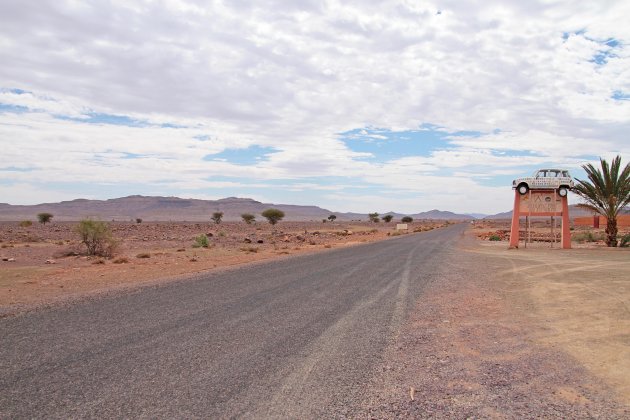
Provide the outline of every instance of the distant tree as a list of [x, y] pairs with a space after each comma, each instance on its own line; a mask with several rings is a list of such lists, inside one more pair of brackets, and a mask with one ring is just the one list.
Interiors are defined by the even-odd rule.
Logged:
[[53, 214], [45, 212], [41, 213], [40, 212], [37, 216], [40, 223], [45, 225], [46, 223], [50, 222], [53, 217]]
[[33, 225], [32, 221], [28, 220], [24, 220], [19, 223], [20, 228], [21, 227], [29, 227]]
[[90, 219], [85, 219], [80, 221], [76, 229], [76, 230], [80, 237], [82, 243], [86, 246], [88, 255], [96, 255], [100, 256], [111, 257], [116, 249], [117, 243], [113, 238], [109, 227], [107, 223]]
[[379, 214], [376, 212], [368, 214], [369, 220], [372, 222], [377, 223], [381, 220], [379, 218]]
[[278, 209], [272, 208], [266, 210], [261, 213], [263, 217], [265, 217], [271, 225], [275, 225], [276, 223], [284, 218], [285, 214], [285, 213]]
[[136, 218], [135, 221], [137, 221], [135, 222], [139, 224], [142, 223], [142, 219], [140, 218]]
[[217, 211], [212, 214], [212, 218], [211, 218], [216, 224], [220, 224], [222, 220], [222, 218], [224, 214], [223, 212]]
[[255, 215], [247, 213], [245, 213], [241, 215], [241, 217], [246, 224], [250, 224], [255, 221]]
[[334, 222], [335, 219], [336, 221], [337, 216], [333, 214], [332, 214], [328, 216], [328, 220], [331, 220], [329, 221]]
[[409, 216], [404, 216], [401, 220], [402, 223], [411, 223], [413, 220], [413, 218]]
[[391, 222], [393, 218], [393, 215], [384, 215], [383, 217], [382, 215], [382, 220], [387, 223]]
[[589, 209], [607, 218], [606, 235], [606, 244], [610, 247], [616, 247], [618, 230], [617, 223], [617, 217], [620, 211], [630, 203], [630, 162], [621, 170], [621, 158], [618, 154], [612, 161], [610, 165], [606, 160], [600, 158], [601, 171], [590, 164], [582, 165], [590, 181], [576, 179], [577, 183], [573, 190], [577, 194], [587, 201], [578, 206]]

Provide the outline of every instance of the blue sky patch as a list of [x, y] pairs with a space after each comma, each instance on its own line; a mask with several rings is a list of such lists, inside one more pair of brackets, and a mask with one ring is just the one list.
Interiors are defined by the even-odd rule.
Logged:
[[70, 116], [57, 115], [53, 116], [57, 119], [66, 120], [77, 122], [93, 124], [101, 124], [116, 125], [132, 127], [146, 127], [150, 125], [145, 121], [134, 119], [127, 116], [92, 112], [85, 114], [85, 118], [69, 117]]
[[627, 101], [630, 100], [630, 93], [628, 93], [620, 91], [615, 91], [611, 97], [612, 99], [617, 100], [623, 100]]
[[22, 167], [8, 166], [10, 167], [6, 167], [0, 168], [0, 171], [11, 172], [31, 172], [35, 170], [35, 168], [27, 167]]
[[259, 163], [267, 159], [267, 155], [271, 154], [279, 150], [271, 147], [262, 147], [255, 145], [244, 149], [227, 149], [219, 153], [207, 155], [203, 157], [204, 161], [224, 160], [230, 163], [240, 165], [251, 165]]
[[384, 162], [408, 156], [423, 156], [427, 157], [435, 150], [449, 149], [449, 137], [479, 137], [482, 133], [471, 131], [465, 131], [449, 133], [436, 126], [422, 126], [423, 129], [396, 132], [385, 129], [371, 128], [354, 129], [340, 134], [340, 138], [350, 150], [363, 153], [369, 153], [373, 156], [364, 159], [374, 162]]
[[28, 112], [29, 110], [26, 106], [22, 106], [0, 103], [0, 113], [11, 113], [20, 114]]

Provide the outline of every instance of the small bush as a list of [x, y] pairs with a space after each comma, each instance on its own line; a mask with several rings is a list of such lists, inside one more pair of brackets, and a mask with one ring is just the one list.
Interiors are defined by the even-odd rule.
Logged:
[[404, 216], [401, 220], [402, 223], [411, 223], [413, 220], [413, 218], [409, 216]]
[[222, 218], [224, 214], [223, 212], [218, 211], [213, 213], [211, 218], [215, 223], [216, 224], [220, 224], [222, 220]]
[[595, 233], [591, 231], [586, 231], [588, 232], [584, 232], [573, 235], [573, 240], [579, 243], [590, 242], [594, 242], [601, 241], [605, 239], [605, 237], [603, 233]]
[[278, 209], [272, 208], [266, 210], [261, 213], [263, 217], [265, 217], [271, 225], [275, 225], [278, 221], [280, 221], [285, 217], [285, 213], [282, 211]]
[[103, 264], [105, 264], [105, 260], [101, 258], [98, 259], [92, 262], [92, 264], [98, 265]]
[[149, 258], [151, 257], [150, 253], [140, 253], [136, 255], [136, 258], [143, 259]]
[[393, 215], [384, 215], [383, 217], [382, 215], [382, 220], [387, 223], [391, 222], [393, 219]]
[[331, 220], [329, 221], [334, 222], [336, 220], [337, 216], [333, 214], [332, 214], [328, 216], [328, 220]]
[[489, 236], [488, 240], [491, 241], [501, 241], [501, 237], [497, 235], [492, 235], [490, 236]]
[[37, 216], [39, 223], [44, 224], [45, 224], [51, 221], [53, 217], [53, 214], [46, 212], [42, 212], [44, 213], [39, 213]]
[[143, 223], [141, 222], [144, 221], [140, 218], [136, 218], [135, 220], [137, 224]]
[[21, 221], [19, 224], [20, 227], [29, 227], [33, 225], [32, 221], [28, 220], [23, 220], [25, 221]]
[[114, 253], [118, 244], [113, 238], [108, 224], [104, 222], [90, 219], [85, 219], [80, 221], [75, 231], [79, 234], [81, 242], [86, 246], [88, 255], [94, 255], [106, 257], [111, 257]]
[[371, 222], [377, 223], [380, 221], [379, 216], [380, 215], [376, 212], [368, 214], [368, 217]]
[[126, 257], [120, 257], [113, 260], [114, 265], [115, 264], [122, 264], [129, 263], [129, 259]]
[[239, 250], [249, 253], [256, 253], [258, 252], [258, 248], [256, 247], [243, 247]]
[[253, 214], [245, 213], [240, 215], [242, 216], [241, 217], [246, 224], [250, 224], [255, 221], [255, 217]]
[[196, 237], [195, 236], [195, 241], [193, 245], [193, 248], [201, 248], [199, 247], [208, 248], [209, 246], [209, 241], [207, 235], [203, 234]]
[[619, 242], [619, 247], [629, 247], [630, 245], [630, 233], [628, 234], [624, 234], [626, 235], [622, 236]]

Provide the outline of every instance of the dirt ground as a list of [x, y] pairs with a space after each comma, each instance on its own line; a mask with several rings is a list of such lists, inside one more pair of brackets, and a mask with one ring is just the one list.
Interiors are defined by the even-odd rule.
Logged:
[[456, 258], [446, 262], [442, 280], [431, 285], [425, 293], [432, 298], [419, 301], [410, 321], [393, 344], [373, 385], [372, 399], [365, 403], [371, 418], [630, 418], [630, 255], [630, 248], [614, 249], [599, 248], [563, 250], [550, 248], [550, 243], [536, 244], [526, 249], [507, 250], [507, 242], [478, 240], [478, 230], [469, 229]]
[[[175, 222], [153, 223], [136, 223], [114, 222], [110, 224], [114, 237], [119, 243], [118, 252], [110, 259], [84, 256], [85, 251], [75, 230], [77, 223], [65, 222], [21, 227], [18, 222], [0, 222], [0, 316], [12, 314], [36, 305], [96, 293], [184, 277], [196, 273], [248, 263], [386, 239], [402, 233], [395, 230], [396, 223], [340, 222], [329, 223], [307, 222], [280, 222], [275, 227], [263, 222], [252, 224], [229, 222], [220, 224]], [[443, 226], [445, 222], [419, 221], [409, 224], [408, 232], [429, 230]], [[202, 234], [208, 235], [209, 247], [193, 247], [195, 238]]]
[[[507, 241], [489, 241], [487, 233], [503, 229], [502, 222], [484, 223], [469, 228], [455, 259], [445, 262], [443, 281], [430, 285], [426, 293], [431, 299], [419, 301], [409, 322], [392, 345], [375, 380], [371, 400], [366, 402], [370, 416], [377, 418], [535, 418], [630, 418], [630, 248], [608, 249], [600, 242], [575, 242], [573, 250], [552, 249], [547, 241], [508, 251]], [[268, 225], [169, 223], [113, 223], [114, 235], [122, 241], [117, 257], [128, 260], [121, 263], [71, 254], [81, 250], [71, 223], [21, 228], [15, 223], [0, 223], [0, 256], [14, 261], [0, 261], [0, 308], [5, 316], [39, 304], [181, 277], [240, 264], [386, 239], [394, 233], [394, 224], [344, 223], [281, 223], [275, 229]], [[211, 234], [209, 248], [192, 248], [194, 237], [202, 233]], [[439, 224], [424, 223], [410, 226], [417, 230], [436, 228]], [[149, 258], [137, 258], [142, 254], [149, 254]]]

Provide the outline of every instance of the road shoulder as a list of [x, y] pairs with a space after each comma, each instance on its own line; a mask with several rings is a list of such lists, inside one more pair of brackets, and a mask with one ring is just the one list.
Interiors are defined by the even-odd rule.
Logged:
[[[460, 249], [453, 249], [449, 259], [444, 261], [442, 277], [428, 287], [422, 300], [418, 301], [414, 312], [389, 350], [372, 383], [371, 396], [365, 403], [365, 409], [371, 418], [423, 418], [482, 417], [517, 418], [550, 417], [581, 418], [585, 417], [626, 418], [630, 415], [623, 386], [595, 369], [577, 352], [571, 352], [560, 338], [553, 339], [553, 331], [564, 328], [560, 319], [571, 319], [574, 315], [567, 313], [556, 319], [549, 319], [548, 313], [539, 309], [553, 304], [534, 282], [524, 282], [518, 268], [530, 266], [533, 260], [548, 254], [546, 250], [517, 262], [505, 249], [484, 249], [479, 242], [467, 237]], [[616, 368], [625, 369], [623, 362], [619, 361]], [[558, 278], [564, 278], [562, 271], [555, 271]], [[609, 350], [599, 348], [604, 354]], [[571, 333], [579, 335], [579, 329]], [[546, 266], [548, 272], [555, 272]], [[570, 302], [575, 309], [576, 302]]]

